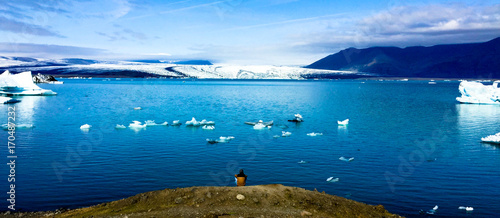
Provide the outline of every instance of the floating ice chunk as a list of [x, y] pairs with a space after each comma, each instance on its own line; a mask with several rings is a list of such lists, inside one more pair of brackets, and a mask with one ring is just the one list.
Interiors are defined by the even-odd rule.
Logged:
[[164, 125], [164, 126], [168, 125], [168, 122], [165, 122], [158, 124], [154, 122], [156, 121], [152, 120], [147, 120], [146, 122], [145, 120], [145, 125], [148, 126], [153, 126]]
[[136, 107], [132, 109], [136, 110], [142, 110], [142, 108], [140, 107]]
[[[32, 128], [35, 126], [32, 124], [17, 124], [13, 125], [15, 128], [16, 129], [27, 129]], [[4, 124], [1, 126], [4, 130], [8, 130], [9, 126], [8, 124]]]
[[220, 143], [226, 143], [230, 141], [236, 137], [230, 136], [226, 137], [222, 136], [220, 137], [218, 137], [220, 138], [215, 140], [213, 139], [206, 139], [207, 142], [211, 144]]
[[20, 102], [20, 100], [8, 97], [0, 96], [0, 103], [5, 104], [10, 104]]
[[[431, 214], [431, 215], [436, 213], [438, 209], [438, 205], [437, 205], [433, 207], [434, 208], [426, 212], [427, 214]], [[422, 209], [420, 213], [423, 213]]]
[[347, 162], [350, 162], [354, 160], [354, 157], [348, 158], [346, 158], [342, 156], [342, 157], [339, 158], [339, 160]]
[[473, 207], [469, 207], [461, 206], [457, 209], [469, 211], [473, 211], [475, 209]]
[[282, 136], [276, 135], [274, 135], [273, 138], [280, 138]]
[[348, 119], [341, 121], [337, 121], [338, 123], [338, 125], [348, 125], [349, 121], [349, 119]]
[[92, 126], [88, 124], [85, 124], [81, 126], [80, 129], [85, 130], [87, 130], [91, 128]]
[[115, 129], [125, 129], [126, 127], [126, 126], [118, 124], [115, 126]]
[[496, 81], [491, 85], [485, 85], [479, 82], [462, 81], [459, 86], [459, 90], [462, 96], [456, 98], [456, 100], [462, 103], [487, 104], [500, 104], [500, 81]]
[[186, 125], [189, 126], [199, 126], [201, 125], [200, 122], [196, 121], [196, 120], [193, 116], [192, 120], [188, 121], [186, 121]]
[[481, 139], [482, 142], [489, 143], [500, 144], [500, 131], [499, 133], [482, 138]]
[[338, 182], [339, 180], [339, 178], [337, 178], [329, 177], [329, 179], [328, 177], [326, 181], [329, 182]]
[[316, 133], [312, 132], [313, 133], [309, 133], [306, 135], [314, 137], [315, 136], [321, 136], [324, 134], [320, 133]]
[[289, 132], [282, 131], [282, 137], [286, 137], [291, 136], [291, 134], [293, 133]]
[[131, 125], [130, 123], [128, 127], [130, 128], [139, 129], [144, 128], [148, 125], [147, 124], [143, 124], [139, 121], [132, 121]]
[[432, 81], [427, 84], [435, 84], [437, 83]]
[[172, 126], [178, 126], [183, 125], [178, 121], [180, 120], [174, 120], [171, 125]]
[[295, 118], [291, 120], [287, 120], [290, 122], [303, 122], [303, 117], [299, 114], [295, 114]]
[[301, 161], [297, 163], [302, 164], [308, 163], [307, 162], [307, 161], [301, 160]]
[[206, 125], [202, 126], [202, 129], [207, 130], [214, 130], [215, 128], [215, 126], [211, 126]]
[[200, 125], [215, 125], [215, 122], [213, 121], [208, 121], [204, 119], [198, 123], [200, 123]]
[[256, 130], [260, 130], [266, 128], [266, 125], [265, 125], [261, 123], [258, 123], [256, 124], [252, 127]]

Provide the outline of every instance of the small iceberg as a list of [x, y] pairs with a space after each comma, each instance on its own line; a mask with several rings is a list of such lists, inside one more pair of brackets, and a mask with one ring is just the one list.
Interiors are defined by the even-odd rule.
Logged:
[[499, 133], [482, 138], [481, 137], [481, 141], [485, 143], [500, 144], [500, 131]]
[[282, 131], [282, 137], [286, 137], [291, 136], [291, 134], [293, 133], [289, 132]]
[[422, 210], [420, 210], [420, 214], [428, 214], [432, 215], [436, 213], [439, 207], [437, 206], [439, 205], [436, 205], [432, 208], [434, 209], [428, 210], [430, 211], [425, 212]]
[[214, 130], [215, 128], [215, 126], [205, 125], [201, 127], [203, 128], [201, 129], [208, 130]]
[[342, 157], [339, 158], [339, 160], [347, 162], [350, 162], [354, 160], [354, 157], [348, 158], [346, 158], [342, 156]]
[[328, 182], [333, 182], [331, 183], [335, 182], [338, 182], [339, 180], [339, 178], [336, 178], [330, 177], [325, 180]]
[[474, 210], [474, 208], [472, 207], [459, 206], [458, 209], [461, 210], [465, 210], [469, 212]]
[[297, 163], [299, 164], [305, 164], [309, 162], [302, 160]]
[[307, 136], [313, 136], [311, 137], [317, 136], [321, 136], [324, 134], [320, 133], [316, 133], [312, 132], [313, 133], [308, 133]]
[[282, 136], [278, 135], [274, 135], [273, 138], [280, 138]]
[[[34, 128], [34, 125], [32, 124], [16, 124], [14, 125], [15, 129], [25, 129]], [[1, 127], [3, 128], [1, 129], [8, 130], [9, 126], [8, 124], [4, 124]]]
[[226, 137], [220, 136], [222, 137], [218, 137], [220, 138], [215, 140], [213, 139], [206, 139], [209, 144], [222, 143], [227, 143], [236, 137], [230, 136]]
[[258, 124], [261, 124], [267, 126], [271, 126], [273, 125], [273, 121], [265, 122], [264, 122], [261, 120], [257, 121], [259, 122], [245, 122], [245, 124], [254, 126]]
[[85, 130], [87, 130], [91, 128], [92, 126], [88, 124], [83, 124], [85, 125], [80, 126], [80, 129]]
[[180, 120], [174, 120], [171, 125], [172, 126], [179, 126], [183, 124], [178, 121]]
[[145, 125], [148, 126], [157, 126], [161, 125], [166, 126], [168, 125], [168, 122], [165, 122], [158, 124], [154, 122], [156, 121], [152, 120], [147, 120], [146, 122], [145, 120]]
[[338, 125], [339, 125], [343, 126], [348, 125], [349, 121], [349, 119], [348, 119], [341, 121], [337, 121]]
[[494, 81], [492, 85], [485, 85], [479, 82], [471, 81], [462, 81], [459, 85], [458, 89], [462, 96], [456, 98], [457, 101], [461, 103], [476, 104], [500, 104], [500, 81]]
[[130, 128], [139, 129], [144, 128], [148, 125], [144, 124], [143, 124], [139, 121], [132, 121], [131, 125], [130, 123], [128, 127]]
[[300, 123], [298, 122], [303, 122], [303, 117], [299, 114], [295, 114], [295, 118], [291, 120], [287, 120], [290, 122], [295, 122]]
[[8, 97], [0, 96], [0, 103], [5, 104], [11, 104], [15, 103], [20, 102], [20, 100]]
[[193, 117], [190, 121], [186, 121], [186, 125], [189, 126], [199, 126], [201, 125], [200, 122], [196, 121], [197, 120]]
[[213, 121], [208, 121], [204, 119], [198, 123], [200, 123], [200, 125], [215, 125], [215, 122]]
[[118, 124], [115, 126], [115, 129], [126, 129], [126, 126]]
[[267, 126], [261, 123], [257, 123], [257, 124], [253, 126], [253, 129], [258, 130], [265, 129], [266, 127]]
[[142, 108], [140, 107], [136, 107], [132, 109], [136, 110], [142, 110]]

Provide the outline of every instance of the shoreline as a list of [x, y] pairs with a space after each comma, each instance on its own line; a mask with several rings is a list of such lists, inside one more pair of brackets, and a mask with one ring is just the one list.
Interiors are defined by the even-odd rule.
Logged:
[[277, 184], [236, 187], [232, 186], [198, 186], [183, 188], [169, 189], [147, 192], [119, 200], [82, 208], [67, 210], [28, 212], [0, 212], [0, 217], [111, 217], [235, 217], [356, 217], [402, 217], [391, 213], [381, 205], [374, 206], [322, 192], [306, 190], [302, 188], [285, 186]]

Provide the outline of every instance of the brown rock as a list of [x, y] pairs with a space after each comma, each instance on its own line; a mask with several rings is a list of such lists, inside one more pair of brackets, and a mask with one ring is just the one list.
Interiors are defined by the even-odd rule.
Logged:
[[312, 213], [304, 210], [304, 211], [301, 212], [301, 216], [312, 216]]

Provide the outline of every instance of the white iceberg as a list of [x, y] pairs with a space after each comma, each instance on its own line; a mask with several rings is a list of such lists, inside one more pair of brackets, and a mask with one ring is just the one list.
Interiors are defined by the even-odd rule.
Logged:
[[142, 108], [140, 107], [136, 107], [132, 109], [136, 110], [142, 110]]
[[461, 94], [461, 96], [455, 99], [461, 103], [480, 104], [500, 104], [500, 86], [499, 88], [500, 81], [496, 81], [491, 85], [485, 85], [479, 82], [462, 81], [459, 86], [459, 90]]
[[220, 139], [206, 139], [207, 142], [211, 144], [220, 143], [226, 143], [230, 141], [236, 137], [231, 136], [225, 137], [221, 136], [221, 137], [218, 138]]
[[208, 130], [214, 130], [215, 128], [215, 126], [205, 125], [201, 127], [203, 128], [201, 129]]
[[322, 136], [323, 134], [322, 133], [318, 133], [312, 132], [313, 133], [308, 133], [307, 136], [313, 136], [311, 137], [318, 136]]
[[204, 119], [198, 123], [200, 123], [200, 125], [215, 125], [215, 122], [213, 121], [208, 121]]
[[128, 127], [130, 128], [137, 129], [145, 128], [148, 125], [144, 124], [143, 124], [139, 121], [132, 121], [132, 123], [130, 123]]
[[282, 136], [278, 135], [274, 135], [273, 138], [280, 138]]
[[193, 116], [192, 120], [188, 121], [186, 121], [186, 125], [189, 126], [199, 126], [201, 125], [200, 122], [196, 121], [196, 120]]
[[158, 124], [154, 122], [156, 121], [152, 120], [147, 120], [146, 122], [145, 120], [145, 125], [148, 126], [156, 126], [161, 125], [165, 126], [168, 125], [168, 122], [165, 122]]
[[307, 161], [301, 160], [301, 161], [297, 163], [302, 164], [308, 163], [307, 162]]
[[266, 125], [265, 125], [261, 123], [258, 123], [254, 125], [253, 128], [253, 129], [258, 130], [260, 130], [266, 128]]
[[83, 125], [79, 128], [83, 130], [87, 129], [87, 130], [91, 128], [92, 126], [88, 124], [85, 124]]
[[329, 182], [338, 182], [339, 180], [339, 178], [337, 178], [329, 177], [329, 179], [328, 177], [326, 181]]
[[257, 121], [259, 122], [245, 122], [245, 124], [254, 126], [258, 124], [261, 124], [267, 126], [271, 126], [273, 125], [273, 121], [265, 122], [264, 122], [261, 120]]
[[342, 156], [342, 157], [339, 158], [339, 160], [347, 162], [350, 162], [354, 160], [354, 157], [348, 158], [346, 158]]
[[178, 121], [180, 120], [174, 120], [171, 125], [172, 126], [179, 126], [183, 124]]
[[349, 119], [348, 119], [341, 121], [337, 121], [338, 123], [338, 125], [344, 125], [342, 126], [348, 125], [349, 121]]
[[0, 103], [3, 104], [8, 104], [20, 102], [20, 100], [11, 98], [9, 97], [0, 96]]
[[303, 122], [303, 117], [299, 114], [295, 114], [295, 118], [291, 120], [287, 120], [290, 122]]
[[7, 69], [4, 73], [0, 74], [0, 94], [9, 96], [20, 95], [55, 95], [58, 94], [50, 90], [46, 90], [41, 88], [34, 83], [32, 78], [31, 71], [24, 72], [16, 74], [12, 74]]
[[499, 133], [485, 137], [481, 138], [481, 141], [487, 143], [500, 144], [500, 131]]
[[293, 133], [289, 132], [282, 131], [282, 137], [286, 137], [291, 136], [291, 134]]
[[[436, 205], [433, 207], [434, 208], [430, 210], [426, 212], [426, 213], [431, 215], [436, 213], [439, 207], [437, 206], [439, 205]], [[422, 210], [421, 213], [423, 213]]]
[[458, 209], [463, 210], [469, 211], [473, 211], [475, 209], [472, 207], [459, 206]]
[[115, 126], [115, 129], [125, 129], [126, 127], [126, 126], [118, 124]]

